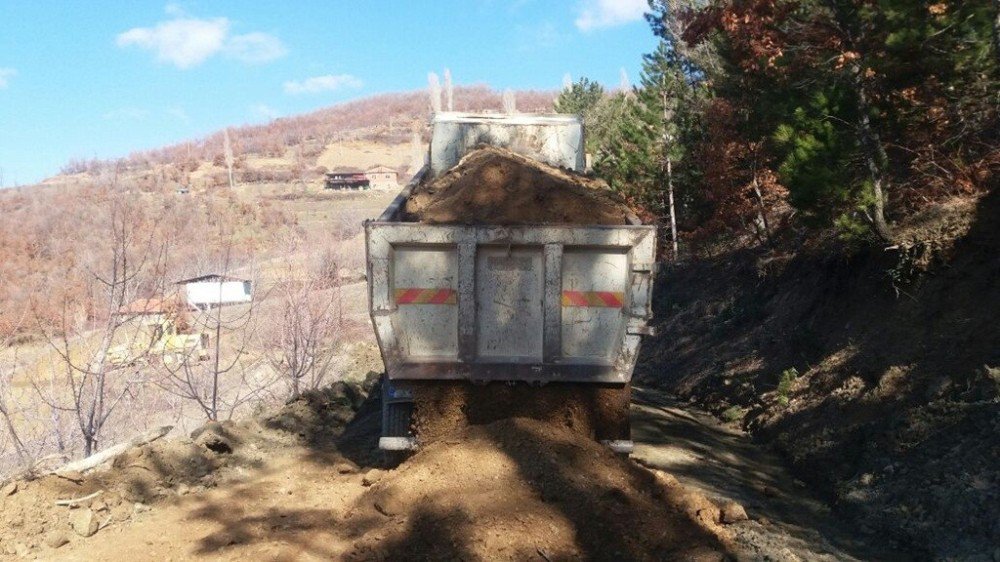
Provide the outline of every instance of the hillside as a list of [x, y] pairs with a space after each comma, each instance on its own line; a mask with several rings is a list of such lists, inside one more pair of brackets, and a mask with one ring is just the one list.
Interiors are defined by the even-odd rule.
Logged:
[[1000, 540], [996, 517], [1000, 486], [995, 460], [1000, 457], [1000, 348], [997, 344], [996, 312], [1000, 309], [1000, 191], [978, 198], [957, 199], [933, 207], [898, 225], [902, 242], [896, 248], [851, 248], [832, 242], [790, 251], [740, 250], [668, 268], [660, 278], [656, 303], [660, 337], [644, 349], [639, 379], [702, 405], [782, 452], [801, 479], [864, 528], [928, 559], [987, 560]]
[[[238, 183], [280, 182], [287, 183], [316, 183], [326, 171], [339, 166], [364, 167], [380, 164], [395, 168], [403, 175], [412, 174], [423, 160], [423, 147], [429, 139], [427, 121], [431, 110], [425, 90], [378, 95], [291, 117], [276, 119], [261, 125], [247, 125], [228, 129], [235, 162], [235, 176]], [[66, 164], [59, 175], [45, 180], [45, 184], [85, 183], [111, 173], [123, 175], [143, 190], [156, 190], [180, 185], [203, 189], [227, 185], [223, 130], [204, 137], [153, 150], [137, 152], [116, 160], [75, 160]], [[502, 94], [485, 86], [455, 87], [454, 111], [502, 112]], [[555, 93], [542, 91], [517, 91], [517, 111], [530, 112], [551, 111]]]
[[[307, 253], [326, 252], [306, 240], [313, 236], [347, 240], [357, 236], [362, 220], [375, 215], [392, 194], [351, 197], [322, 192], [324, 173], [338, 167], [365, 168], [380, 164], [395, 168], [401, 184], [422, 165], [427, 144], [429, 105], [424, 91], [380, 95], [258, 125], [230, 128], [236, 189], [229, 190], [222, 131], [194, 140], [117, 159], [69, 162], [61, 172], [38, 185], [0, 191], [0, 211], [7, 219], [0, 224], [0, 248], [7, 257], [0, 265], [0, 339], [27, 327], [22, 314], [33, 294], [59, 295], [82, 290], [75, 273], [84, 255], [100, 250], [106, 233], [97, 232], [109, 219], [112, 206], [128, 203], [131, 226], [152, 229], [171, 249], [171, 275], [178, 278], [210, 263], [217, 268], [225, 249], [240, 267], [270, 259], [274, 250], [299, 238], [298, 247]], [[500, 111], [501, 94], [484, 86], [456, 87], [454, 99], [456, 111]], [[517, 91], [519, 111], [551, 111], [552, 92]], [[341, 257], [357, 267], [357, 245]], [[79, 232], [80, 223], [93, 226], [88, 232]]]

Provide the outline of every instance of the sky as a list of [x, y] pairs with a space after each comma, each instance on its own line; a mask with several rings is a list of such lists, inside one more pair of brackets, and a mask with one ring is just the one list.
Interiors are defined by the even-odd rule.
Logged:
[[450, 69], [456, 84], [487, 84], [498, 89], [558, 89], [567, 73], [574, 79], [585, 76], [611, 86], [619, 85], [622, 68], [633, 83], [638, 79], [642, 54], [653, 51], [657, 42], [642, 17], [647, 0], [399, 0], [246, 1], [198, 0], [167, 3], [132, 0], [0, 0], [0, 187], [34, 183], [54, 174], [70, 159], [111, 158], [206, 135], [227, 126], [263, 122], [381, 93], [426, 88], [428, 73]]

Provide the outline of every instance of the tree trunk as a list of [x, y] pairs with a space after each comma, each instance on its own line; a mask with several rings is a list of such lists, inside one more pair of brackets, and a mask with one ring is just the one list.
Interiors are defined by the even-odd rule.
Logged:
[[668, 192], [669, 211], [670, 217], [671, 235], [673, 254], [673, 261], [678, 261], [678, 240], [675, 209], [673, 184], [672, 177], [672, 159], [668, 157], [666, 161]]
[[[886, 201], [885, 191], [887, 187], [886, 174], [888, 166], [888, 158], [877, 130], [872, 126], [871, 119], [872, 109], [861, 62], [855, 62], [849, 67], [850, 79], [853, 83], [859, 112], [858, 133], [863, 155], [872, 185], [872, 202], [866, 210], [866, 216], [873, 233], [883, 242], [892, 244], [893, 236], [886, 222], [884, 213]], [[859, 26], [840, 4], [831, 0], [826, 3], [834, 15], [843, 34], [846, 48], [861, 54], [860, 61], [866, 58], [858, 40], [855, 31]]]
[[867, 216], [874, 234], [882, 241], [886, 243], [893, 243], [893, 236], [886, 222], [884, 212], [886, 199], [884, 193], [886, 168], [888, 164], [888, 158], [878, 133], [871, 124], [870, 114], [872, 110], [860, 66], [855, 64], [851, 69], [857, 96], [859, 115], [859, 133], [863, 154], [872, 184], [873, 200], [867, 211]]
[[215, 329], [215, 345], [214, 362], [212, 376], [212, 390], [210, 420], [214, 421], [218, 421], [218, 401], [221, 342], [221, 322], [222, 306], [221, 302], [222, 296], [222, 284], [220, 280], [220, 287], [219, 302], [217, 308], [217, 315]]
[[19, 459], [23, 463], [27, 462], [27, 450], [20, 438], [12, 421], [9, 413], [6, 407], [2, 407], [0, 410], [0, 414], [4, 419], [7, 430]]
[[993, 23], [995, 55], [997, 59], [1000, 64], [1000, 0], [994, 0], [993, 2], [995, 13]]
[[759, 183], [755, 172], [751, 183], [758, 206], [758, 222], [764, 234], [761, 242], [770, 243], [770, 227], [767, 219], [765, 203], [759, 187]]
[[115, 458], [125, 452], [131, 449], [154, 441], [166, 435], [172, 428], [172, 426], [162, 426], [130, 440], [124, 443], [111, 447], [95, 455], [89, 453], [85, 454], [84, 459], [72, 462], [53, 471], [56, 474], [75, 471], [83, 472]]

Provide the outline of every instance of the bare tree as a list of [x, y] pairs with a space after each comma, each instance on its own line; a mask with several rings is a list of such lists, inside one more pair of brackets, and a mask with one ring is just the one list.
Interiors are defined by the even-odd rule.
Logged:
[[229, 135], [228, 128], [224, 130], [224, 155], [225, 163], [227, 167], [229, 186], [231, 189], [235, 187], [233, 171], [233, 166], [235, 161]]
[[[17, 348], [11, 344], [24, 319], [23, 315], [8, 336], [0, 341], [0, 417], [2, 417], [9, 441], [11, 442], [18, 461], [23, 465], [30, 464], [29, 452], [21, 437], [21, 433], [15, 421], [15, 417], [21, 409], [16, 406], [16, 401], [13, 395], [13, 380], [17, 373], [18, 361]], [[5, 355], [10, 359], [4, 360]]]
[[[254, 359], [251, 353], [251, 343], [255, 334], [256, 297], [248, 304], [229, 306], [223, 305], [223, 282], [219, 280], [217, 305], [193, 314], [185, 329], [188, 333], [185, 339], [192, 343], [179, 345], [180, 349], [166, 349], [161, 363], [163, 374], [156, 383], [166, 391], [188, 402], [195, 404], [204, 417], [212, 421], [230, 417], [239, 407], [260, 396], [273, 381], [258, 376]], [[231, 274], [231, 249], [226, 249], [219, 274], [224, 278]], [[256, 284], [256, 275], [252, 275], [251, 284]]]
[[[342, 308], [340, 304], [339, 268], [333, 265], [333, 276], [319, 272], [308, 272], [304, 279], [297, 279], [290, 264], [285, 280], [275, 288], [276, 298], [281, 304], [273, 322], [274, 334], [271, 338], [270, 361], [275, 370], [288, 382], [292, 398], [299, 396], [302, 391], [317, 389], [322, 383], [333, 356], [331, 344], [342, 324]], [[326, 263], [322, 269], [331, 269]]]
[[663, 147], [664, 166], [666, 174], [668, 206], [671, 231], [672, 255], [674, 262], [679, 258], [679, 248], [675, 204], [673, 174], [673, 151], [675, 139], [675, 128], [674, 121], [676, 100], [670, 97], [677, 94], [668, 90], [664, 76], [660, 89], [661, 101], [663, 109]]
[[47, 326], [36, 313], [39, 330], [57, 357], [60, 373], [51, 377], [47, 389], [33, 378], [32, 385], [44, 402], [54, 410], [71, 413], [82, 438], [84, 457], [98, 450], [107, 423], [117, 408], [135, 392], [143, 379], [142, 366], [151, 349], [152, 343], [131, 314], [121, 314], [141, 294], [154, 296], [163, 294], [163, 274], [167, 258], [166, 246], [157, 241], [155, 228], [143, 224], [144, 219], [133, 204], [124, 197], [109, 200], [110, 208], [105, 219], [108, 247], [98, 250], [86, 266], [90, 290], [81, 302], [73, 302], [68, 296], [63, 299], [61, 320], [57, 326]]

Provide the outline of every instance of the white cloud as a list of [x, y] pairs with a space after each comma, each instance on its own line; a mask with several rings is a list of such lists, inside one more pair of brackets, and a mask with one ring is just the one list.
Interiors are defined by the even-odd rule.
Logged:
[[285, 55], [288, 51], [284, 45], [278, 38], [268, 34], [259, 32], [254, 32], [246, 34], [233, 36], [225, 44], [225, 51], [227, 55], [243, 62], [252, 64], [269, 62]]
[[158, 61], [171, 64], [181, 69], [191, 68], [220, 53], [245, 63], [265, 63], [279, 58], [287, 53], [285, 46], [277, 37], [261, 32], [255, 32], [239, 35], [230, 35], [231, 22], [225, 17], [202, 19], [187, 16], [175, 4], [167, 6], [167, 12], [174, 18], [158, 23], [152, 27], [136, 27], [117, 35], [116, 42], [119, 47], [135, 47], [154, 52]]
[[357, 89], [363, 86], [362, 80], [350, 74], [341, 74], [337, 75], [330, 75], [311, 77], [301, 81], [286, 81], [283, 86], [285, 93], [290, 94], [321, 93], [319, 92], [333, 91], [345, 88]]
[[9, 86], [10, 79], [17, 75], [17, 71], [12, 68], [0, 68], [0, 89], [5, 89]]
[[579, 15], [575, 21], [577, 28], [585, 32], [596, 29], [621, 25], [642, 19], [643, 15], [649, 8], [647, 0], [585, 0]]
[[102, 114], [102, 118], [106, 120], [123, 121], [134, 121], [143, 120], [150, 115], [148, 111], [142, 109], [130, 107], [116, 109]]
[[157, 60], [169, 63], [181, 69], [189, 68], [200, 64], [223, 49], [229, 30], [229, 21], [225, 18], [203, 19], [179, 18], [173, 20], [162, 22], [151, 28], [133, 28], [117, 36], [116, 42], [119, 47], [135, 46], [155, 52]]

